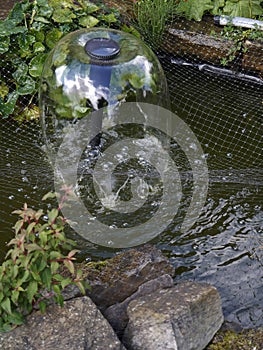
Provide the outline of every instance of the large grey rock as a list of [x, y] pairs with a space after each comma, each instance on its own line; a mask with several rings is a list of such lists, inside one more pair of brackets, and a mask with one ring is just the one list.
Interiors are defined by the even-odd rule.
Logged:
[[115, 304], [106, 309], [103, 314], [109, 322], [119, 337], [121, 337], [128, 322], [127, 308], [130, 302], [144, 295], [152, 293], [159, 289], [170, 288], [174, 285], [173, 280], [170, 275], [166, 274], [155, 279], [148, 281], [143, 284], [139, 286], [138, 290], [129, 297], [124, 300], [123, 302]]
[[131, 301], [127, 309], [129, 322], [124, 334], [123, 341], [127, 348], [133, 350], [202, 350], [208, 344], [223, 322], [223, 317], [220, 297], [216, 289], [210, 285], [191, 282], [183, 282], [171, 288], [159, 290], [154, 293], [143, 296], [138, 299]]
[[130, 249], [107, 260], [104, 266], [100, 269], [90, 269], [87, 273], [87, 278], [92, 288], [87, 293], [100, 309], [103, 310], [112, 305], [123, 301], [137, 290], [139, 286], [148, 281], [156, 278], [165, 274], [174, 275], [174, 268], [160, 250], [151, 245], [147, 245], [137, 249]]
[[63, 309], [57, 305], [48, 306], [46, 314], [41, 314], [40, 311], [33, 312], [27, 319], [27, 323], [17, 328], [10, 332], [0, 334], [0, 349], [3, 350], [106, 350], [104, 349], [118, 350], [125, 349], [120, 342], [109, 324], [94, 304], [89, 297], [82, 297], [65, 302]]

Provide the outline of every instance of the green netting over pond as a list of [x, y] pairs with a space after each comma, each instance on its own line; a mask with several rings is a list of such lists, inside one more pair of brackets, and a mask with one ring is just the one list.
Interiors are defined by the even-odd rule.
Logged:
[[[12, 226], [16, 219], [11, 213], [25, 202], [36, 207], [42, 206], [41, 197], [48, 191], [54, 188], [52, 168], [46, 157], [39, 116], [37, 91], [42, 67], [47, 54], [64, 34], [85, 27], [100, 26], [124, 30], [140, 37], [158, 55], [168, 83], [172, 111], [188, 125], [200, 143], [207, 161], [209, 174], [209, 189], [204, 207], [197, 221], [186, 234], [180, 236], [176, 219], [154, 242], [171, 260], [177, 271], [176, 280], [189, 278], [208, 282], [217, 286], [222, 296], [225, 315], [228, 320], [237, 322], [246, 327], [263, 325], [263, 275], [262, 270], [263, 246], [263, 158], [262, 151], [263, 89], [263, 31], [258, 28], [241, 28], [231, 25], [223, 26], [214, 24], [213, 1], [201, 2], [208, 5], [205, 13], [191, 12], [182, 6], [173, 13], [174, 7], [168, 8], [166, 17], [162, 3], [179, 3], [175, 1], [151, 1], [161, 6], [162, 11], [141, 6], [152, 2], [140, 0], [134, 5], [134, 1], [65, 1], [63, 9], [56, 0], [49, 1], [39, 0], [33, 3], [25, 1], [18, 5], [5, 22], [0, 22], [0, 112], [1, 116], [0, 143], [0, 243], [0, 254], [2, 259], [6, 250], [4, 243], [12, 237]], [[83, 240], [70, 230], [71, 235], [79, 242], [81, 249], [80, 259], [97, 259], [111, 256], [120, 250], [107, 248]], [[191, 195], [193, 180], [186, 174], [182, 174], [184, 196]], [[261, 20], [262, 3], [254, 1], [253, 10], [257, 20]], [[237, 10], [233, 4], [238, 2], [224, 1], [232, 6], [227, 15]], [[8, 11], [2, 11], [0, 6], [0, 15], [4, 18]], [[186, 19], [185, 15], [192, 16], [192, 20]], [[201, 16], [203, 21], [194, 21]], [[220, 12], [228, 10], [222, 7]]]

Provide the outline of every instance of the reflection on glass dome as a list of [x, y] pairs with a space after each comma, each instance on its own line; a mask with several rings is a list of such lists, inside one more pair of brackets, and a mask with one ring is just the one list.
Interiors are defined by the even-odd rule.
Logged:
[[49, 55], [43, 69], [40, 90], [40, 104], [42, 125], [47, 146], [55, 151], [63, 139], [63, 128], [86, 116], [90, 113], [101, 108], [107, 108], [109, 116], [121, 104], [125, 102], [145, 102], [169, 108], [169, 101], [166, 80], [159, 61], [150, 49], [140, 40], [133, 35], [115, 30], [97, 28], [80, 30], [67, 35], [59, 42]]

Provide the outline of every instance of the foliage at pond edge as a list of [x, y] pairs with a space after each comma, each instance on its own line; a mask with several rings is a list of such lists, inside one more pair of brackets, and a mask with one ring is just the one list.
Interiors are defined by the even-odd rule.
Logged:
[[[36, 210], [29, 208], [26, 203], [22, 209], [13, 212], [20, 217], [14, 226], [15, 236], [8, 244], [11, 248], [7, 253], [4, 261], [0, 268], [0, 331], [8, 331], [17, 326], [23, 324], [25, 316], [31, 312], [34, 308], [39, 308], [43, 313], [52, 299], [62, 307], [64, 300], [62, 293], [63, 289], [68, 285], [73, 284], [77, 286], [84, 295], [86, 288], [90, 287], [83, 281], [81, 269], [76, 271], [73, 261], [78, 250], [72, 248], [77, 244], [65, 236], [64, 230], [66, 223], [66, 219], [61, 216], [61, 209], [65, 201], [69, 201], [71, 189], [65, 189], [65, 193], [60, 200], [58, 207], [45, 212], [42, 209]], [[50, 199], [56, 197], [56, 193], [49, 193], [44, 196], [43, 200]], [[66, 277], [62, 272], [65, 267], [69, 272]]]

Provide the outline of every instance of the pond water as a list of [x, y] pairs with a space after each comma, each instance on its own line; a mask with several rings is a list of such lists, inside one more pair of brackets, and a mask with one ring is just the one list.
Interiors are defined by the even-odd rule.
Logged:
[[[263, 211], [262, 205], [263, 193], [262, 130], [262, 104], [263, 98], [262, 87], [255, 83], [237, 80], [227, 77], [220, 77], [202, 69], [174, 63], [166, 72], [171, 90], [173, 109], [192, 129], [201, 143], [207, 157], [209, 172], [209, 189], [206, 202], [198, 220], [186, 235], [179, 236], [176, 222], [153, 241], [170, 260], [176, 269], [175, 281], [189, 279], [211, 283], [217, 287], [222, 297], [224, 313], [227, 320], [236, 322], [245, 327], [263, 326], [263, 248]], [[12, 227], [17, 219], [11, 212], [20, 207], [26, 201], [30, 206], [37, 207], [41, 206], [41, 197], [53, 187], [53, 173], [42, 149], [41, 133], [40, 126], [35, 124], [20, 125], [10, 121], [3, 121], [0, 133], [0, 175], [0, 256], [2, 260], [7, 249], [5, 244], [12, 236]], [[98, 246], [82, 239], [72, 232], [68, 232], [81, 246], [80, 259], [105, 259], [120, 251]]]

